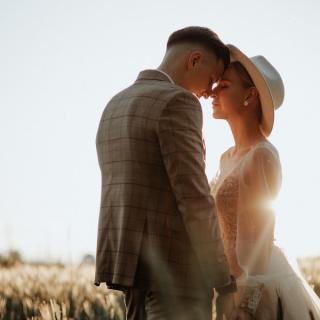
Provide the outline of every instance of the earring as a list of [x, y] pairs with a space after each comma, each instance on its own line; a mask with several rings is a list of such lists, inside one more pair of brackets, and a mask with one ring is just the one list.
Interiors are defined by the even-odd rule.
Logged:
[[248, 106], [248, 104], [249, 104], [247, 100], [245, 101], [244, 102], [244, 106]]

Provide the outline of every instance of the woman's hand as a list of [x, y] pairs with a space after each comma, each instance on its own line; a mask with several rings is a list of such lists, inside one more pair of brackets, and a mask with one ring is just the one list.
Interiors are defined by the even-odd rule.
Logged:
[[252, 320], [253, 318], [250, 314], [239, 308], [235, 308], [232, 313], [230, 318], [227, 319], [231, 320]]

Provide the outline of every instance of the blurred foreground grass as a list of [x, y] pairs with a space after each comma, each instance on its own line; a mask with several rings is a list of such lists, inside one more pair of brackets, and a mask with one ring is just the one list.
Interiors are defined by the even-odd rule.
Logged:
[[[22, 263], [11, 266], [0, 266], [0, 320], [18, 320], [29, 319], [38, 320], [42, 319], [47, 320], [64, 320], [68, 319], [83, 320], [89, 319], [104, 320], [112, 319], [116, 320], [124, 319], [123, 302], [121, 295], [116, 291], [108, 290], [104, 284], [99, 287], [93, 286], [94, 269], [94, 265], [85, 265], [77, 267], [73, 267], [60, 265], [31, 265]], [[299, 259], [299, 264], [302, 272], [317, 294], [320, 296], [320, 258]]]
[[108, 320], [110, 319], [119, 320], [124, 318], [121, 294], [116, 291], [108, 290], [104, 284], [98, 287], [93, 284], [94, 274], [94, 267], [89, 265], [77, 267], [71, 267], [59, 265], [35, 265], [22, 264], [6, 268], [0, 266], [0, 320], [38, 319], [53, 320], [79, 319], [83, 320], [87, 319]]

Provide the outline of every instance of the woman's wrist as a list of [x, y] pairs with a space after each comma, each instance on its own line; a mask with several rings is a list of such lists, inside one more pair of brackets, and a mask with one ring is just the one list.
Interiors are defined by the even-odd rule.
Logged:
[[232, 274], [230, 277], [230, 281], [226, 284], [224, 286], [218, 287], [215, 288], [217, 292], [221, 295], [225, 294], [229, 294], [237, 291], [237, 285], [236, 280]]

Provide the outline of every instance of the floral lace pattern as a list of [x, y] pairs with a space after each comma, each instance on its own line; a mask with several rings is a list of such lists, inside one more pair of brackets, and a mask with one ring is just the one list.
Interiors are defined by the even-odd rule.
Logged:
[[240, 275], [242, 271], [238, 264], [236, 254], [236, 245], [237, 223], [237, 210], [239, 190], [239, 182], [237, 177], [231, 176], [227, 176], [223, 181], [219, 187], [216, 184], [213, 188], [217, 187], [215, 195], [215, 199], [217, 208], [217, 214], [219, 219], [220, 227], [224, 243], [225, 251], [229, 264], [232, 273], [236, 276]]
[[[234, 296], [236, 305], [250, 314], [252, 314], [254, 319], [279, 319], [279, 306], [281, 306], [281, 319], [289, 320], [314, 319], [320, 320], [320, 301], [306, 282], [302, 282], [300, 276], [296, 274], [294, 269], [280, 248], [273, 243], [274, 221], [274, 214], [271, 207], [266, 207], [277, 197], [281, 184], [281, 164], [277, 151], [269, 141], [262, 141], [254, 146], [246, 153], [237, 159], [232, 156], [232, 149], [228, 150], [221, 156], [219, 170], [211, 185], [211, 192], [215, 200], [220, 228], [231, 273], [237, 278], [238, 289]], [[220, 319], [230, 311], [227, 305], [220, 308], [216, 316]]]

